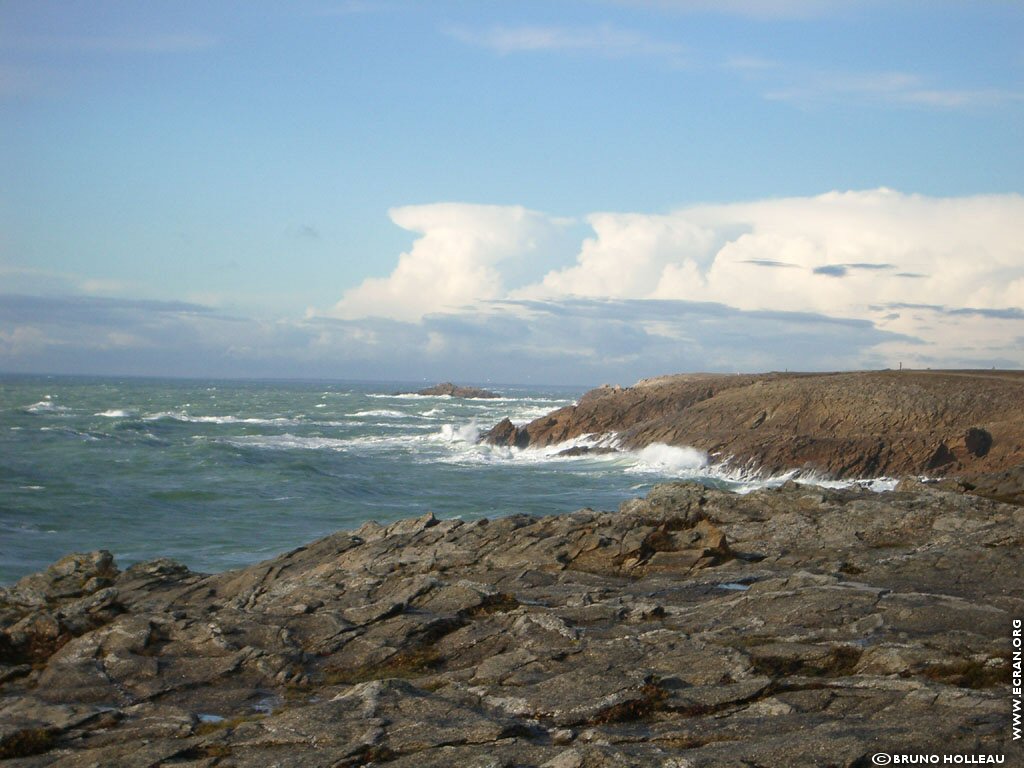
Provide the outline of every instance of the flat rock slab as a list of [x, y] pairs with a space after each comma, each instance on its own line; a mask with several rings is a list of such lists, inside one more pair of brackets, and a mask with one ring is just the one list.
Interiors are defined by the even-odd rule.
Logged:
[[1011, 620], [1024, 617], [1020, 576], [1024, 562], [1024, 508], [930, 486], [909, 484], [899, 492], [834, 491], [791, 483], [742, 496], [688, 484], [665, 484], [614, 512], [583, 511], [555, 517], [516, 516], [471, 522], [424, 517], [332, 535], [262, 564], [209, 577], [162, 559], [119, 571], [106, 552], [72, 556], [0, 593], [0, 757], [13, 766], [416, 766], [594, 768], [608, 766], [866, 766], [875, 752], [1006, 755], [1006, 765], [1024, 759], [1010, 732]]

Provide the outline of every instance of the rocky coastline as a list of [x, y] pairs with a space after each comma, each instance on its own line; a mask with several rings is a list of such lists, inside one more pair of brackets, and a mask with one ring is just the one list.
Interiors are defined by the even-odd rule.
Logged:
[[604, 386], [586, 393], [577, 404], [562, 408], [519, 427], [504, 419], [481, 437], [485, 442], [522, 448], [553, 446], [585, 435], [614, 436], [618, 447], [632, 451], [656, 443], [701, 449], [715, 462], [770, 476], [796, 469], [822, 477], [851, 478], [915, 475], [935, 477], [956, 477], [985, 486], [1013, 481], [991, 477], [1024, 465], [1024, 371], [919, 371], [903, 370], [835, 373], [686, 374], [643, 380], [628, 388]]
[[[948, 754], [1021, 765], [1024, 753], [1011, 732], [1012, 626], [1023, 617], [1024, 507], [1013, 503], [1021, 475], [1013, 433], [1020, 410], [993, 418], [1023, 380], [1012, 376], [984, 381], [981, 407], [963, 401], [963, 418], [936, 406], [932, 421], [880, 453], [885, 467], [918, 466], [932, 437], [940, 435], [962, 473], [973, 472], [978, 482], [905, 479], [895, 491], [833, 490], [794, 482], [741, 496], [691, 483], [665, 483], [614, 511], [582, 510], [566, 515], [467, 521], [423, 517], [335, 534], [249, 568], [205, 576], [164, 558], [120, 569], [108, 552], [77, 553], [0, 591], [0, 761], [19, 768], [107, 766], [337, 766], [545, 768], [869, 766], [875, 754]], [[809, 380], [780, 375], [725, 383], [697, 378], [667, 382], [679, 392], [713, 392], [676, 409], [681, 412], [753, 386], [763, 390], [761, 425], [788, 421], [772, 393], [780, 381], [798, 392]], [[528, 425], [530, 444], [594, 425], [596, 414], [638, 395], [613, 389], [583, 398], [576, 409], [553, 415], [546, 434]], [[635, 440], [684, 438], [679, 421], [653, 428], [654, 410], [635, 409], [607, 426], [633, 421]], [[839, 381], [851, 402], [834, 429], [838, 441], [852, 439], [854, 402], [878, 382], [868, 379], [860, 389]], [[970, 428], [982, 429], [991, 437], [983, 456], [971, 455], [968, 441]], [[664, 381], [637, 385], [653, 403]], [[832, 381], [821, 385], [820, 402], [833, 403]], [[918, 399], [896, 402], [917, 417]], [[922, 375], [920, 402], [933, 395]]]

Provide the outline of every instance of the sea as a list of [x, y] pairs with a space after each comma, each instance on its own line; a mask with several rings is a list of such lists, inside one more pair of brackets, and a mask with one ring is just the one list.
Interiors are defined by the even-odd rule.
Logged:
[[614, 446], [615, 435], [596, 435], [544, 449], [518, 449], [480, 444], [479, 435], [505, 417], [520, 425], [577, 400], [585, 387], [491, 386], [498, 399], [467, 399], [407, 394], [427, 385], [380, 381], [243, 381], [0, 375], [0, 586], [42, 569], [68, 553], [108, 548], [120, 566], [167, 556], [201, 572], [218, 572], [266, 559], [336, 531], [353, 529], [370, 520], [386, 523], [431, 512], [439, 518], [472, 519], [522, 513], [547, 516], [588, 507], [608, 511], [664, 480], [691, 479], [741, 492], [783, 482], [786, 478], [752, 478], [728, 471], [695, 449], [655, 445], [640, 451], [558, 456], [572, 445]]

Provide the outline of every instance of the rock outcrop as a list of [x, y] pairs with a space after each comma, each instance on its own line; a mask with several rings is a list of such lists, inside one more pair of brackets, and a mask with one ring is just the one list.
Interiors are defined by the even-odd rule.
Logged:
[[446, 382], [412, 393], [424, 396], [447, 396], [459, 398], [476, 399], [495, 399], [500, 397], [500, 395], [491, 391], [481, 388], [466, 386], [460, 386], [450, 382]]
[[0, 593], [0, 756], [19, 768], [106, 766], [429, 766], [588, 768], [603, 766], [869, 766], [874, 752], [1004, 755], [1007, 766], [1024, 758], [1010, 731], [1011, 619], [1023, 617], [1024, 508], [913, 482], [898, 492], [833, 491], [793, 484], [740, 496], [688, 484], [664, 485], [613, 513], [586, 510], [558, 517], [519, 516], [470, 522], [422, 517], [385, 526], [370, 523], [245, 569], [206, 577], [165, 559], [139, 564], [119, 572], [107, 553], [72, 556]]
[[504, 420], [482, 438], [491, 443], [520, 446], [548, 446], [587, 434], [617, 434], [620, 447], [633, 450], [655, 443], [694, 447], [709, 453], [714, 460], [767, 474], [799, 469], [839, 478], [917, 475], [974, 477], [1024, 464], [1024, 371], [912, 371], [906, 370], [820, 374], [789, 374], [731, 375], [691, 374], [644, 380], [630, 388], [604, 387], [586, 393], [576, 405], [560, 409], [519, 428]]

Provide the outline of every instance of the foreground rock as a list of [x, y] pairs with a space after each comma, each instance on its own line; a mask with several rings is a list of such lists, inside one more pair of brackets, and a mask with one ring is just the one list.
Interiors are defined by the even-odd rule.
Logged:
[[423, 396], [446, 396], [472, 399], [476, 398], [489, 399], [495, 399], [501, 397], [497, 393], [484, 389], [473, 387], [456, 385], [451, 382], [446, 382], [424, 389], [420, 390], [414, 393]]
[[899, 476], [907, 474], [971, 476], [1005, 470], [1024, 463], [1024, 371], [875, 371], [846, 373], [729, 375], [689, 374], [645, 380], [630, 388], [604, 387], [588, 392], [577, 405], [559, 409], [520, 428], [505, 419], [482, 438], [491, 443], [523, 447], [552, 445], [587, 434], [617, 434], [621, 447], [634, 450], [655, 443], [695, 447], [735, 466], [772, 474], [800, 468], [840, 478]]
[[1024, 757], [1010, 738], [1010, 620], [1024, 616], [1020, 577], [1024, 558], [1024, 509], [911, 482], [905, 491], [883, 495], [797, 486], [739, 496], [683, 484], [661, 486], [613, 514], [584, 510], [561, 517], [516, 517], [468, 522], [424, 517], [335, 535], [245, 570], [204, 577], [164, 559], [118, 571], [106, 553], [72, 556], [0, 593], [0, 756], [15, 766], [466, 766], [547, 766], [553, 768], [612, 766], [867, 766], [875, 752], [1005, 755], [1007, 765]]

